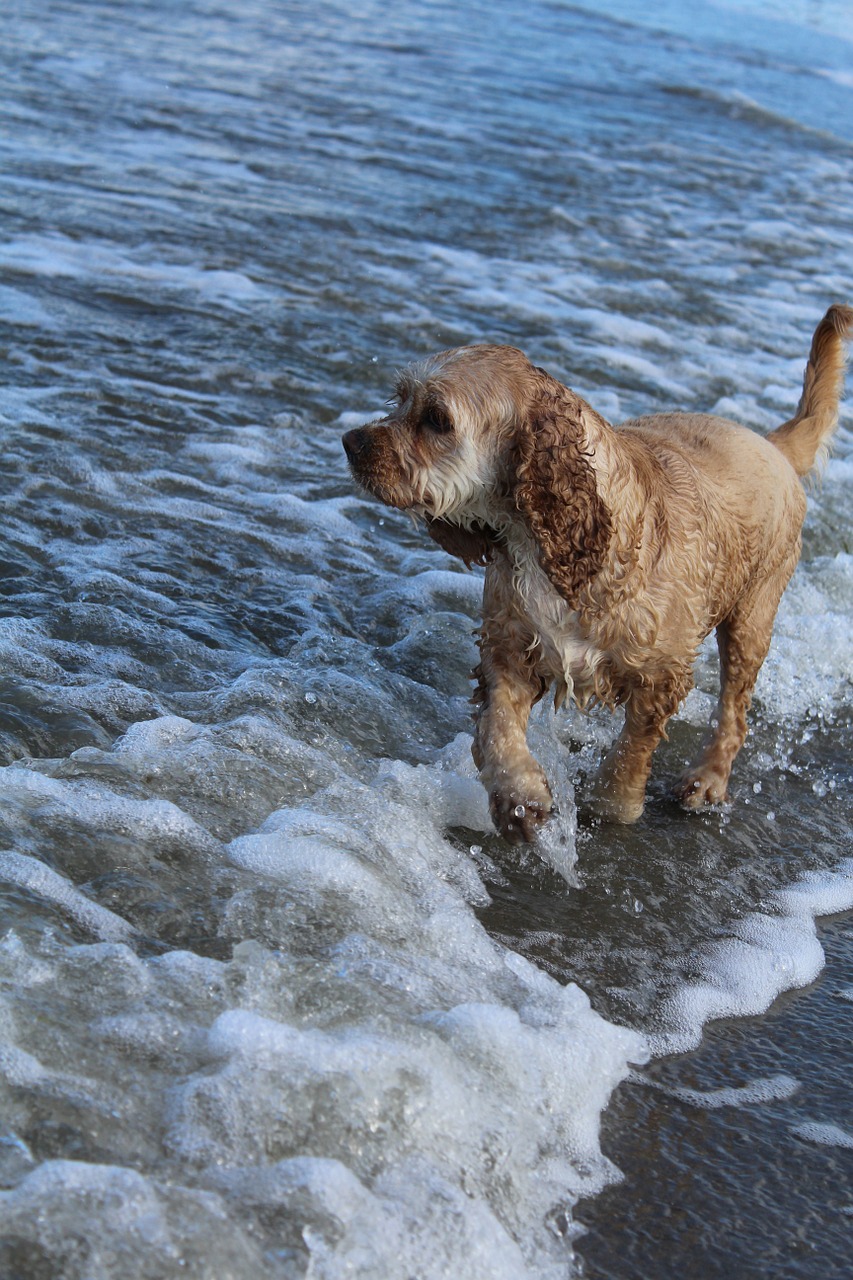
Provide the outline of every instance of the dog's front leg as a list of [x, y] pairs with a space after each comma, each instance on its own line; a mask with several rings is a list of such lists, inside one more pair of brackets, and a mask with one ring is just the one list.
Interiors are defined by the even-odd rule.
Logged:
[[531, 652], [533, 638], [520, 621], [505, 618], [484, 620], [481, 642], [481, 662], [474, 675], [479, 684], [473, 700], [478, 704], [473, 750], [474, 759], [489, 796], [491, 815], [496, 828], [511, 844], [532, 840], [536, 830], [548, 817], [552, 808], [551, 791], [543, 771], [528, 749], [526, 735], [531, 708], [544, 693], [547, 684], [537, 671]]
[[543, 681], [522, 663], [509, 662], [504, 654], [498, 659], [484, 648], [483, 659], [477, 671], [478, 687], [475, 699], [479, 702], [473, 748], [473, 756], [489, 798], [491, 815], [496, 828], [511, 844], [533, 840], [536, 828], [546, 820], [552, 809], [551, 791], [543, 771], [530, 752], [525, 739], [530, 710], [543, 692]]

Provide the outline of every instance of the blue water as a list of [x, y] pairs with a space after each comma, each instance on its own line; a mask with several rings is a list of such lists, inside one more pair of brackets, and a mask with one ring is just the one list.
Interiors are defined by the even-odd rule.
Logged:
[[[734, 1275], [781, 1275], [790, 1236], [811, 1232], [799, 1275], [842, 1274], [849, 1194], [826, 1189], [850, 1175], [850, 1092], [814, 1082], [849, 1077], [851, 947], [841, 923], [813, 1036], [829, 1046], [815, 1069], [801, 1049], [766, 1070], [758, 1052], [709, 1066], [661, 1056], [697, 1045], [707, 1020], [727, 1016], [755, 1046], [773, 998], [814, 981], [825, 961], [812, 916], [851, 907], [852, 438], [849, 411], [808, 519], [803, 561], [783, 600], [730, 810], [688, 819], [666, 802], [666, 787], [700, 740], [716, 681], [712, 649], [655, 768], [647, 817], [628, 832], [567, 822], [554, 868], [494, 836], [470, 759], [469, 679], [482, 583], [409, 524], [352, 489], [339, 436], [383, 405], [400, 365], [447, 345], [496, 339], [522, 347], [614, 420], [675, 406], [718, 411], [765, 431], [792, 413], [813, 327], [832, 300], [853, 300], [853, 26], [845, 4], [522, 5], [190, 3], [9, 0], [0, 15], [0, 421], [4, 442], [0, 528], [0, 1096], [0, 1272], [19, 1277], [554, 1277], [684, 1271], [684, 1238], [663, 1232], [671, 1151], [698, 1195], [699, 1271], [709, 1240]], [[677, 1124], [685, 1098], [647, 1083], [725, 1094], [763, 1135], [756, 1161], [772, 1182], [804, 1151], [799, 1197], [752, 1212], [748, 1242], [739, 1228], [750, 1183], [731, 1147]], [[578, 797], [617, 723], [566, 715], [534, 724], [537, 749]], [[633, 1107], [629, 1074], [654, 1102]], [[795, 1085], [761, 1091], [767, 1071]], [[834, 1147], [807, 1137], [838, 1131]]]

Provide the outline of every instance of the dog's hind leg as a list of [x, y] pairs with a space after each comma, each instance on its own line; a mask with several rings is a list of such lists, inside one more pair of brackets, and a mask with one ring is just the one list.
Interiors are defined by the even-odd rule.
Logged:
[[699, 758], [687, 771], [675, 788], [675, 794], [685, 807], [695, 809], [724, 801], [727, 797], [728, 783], [733, 763], [744, 742], [747, 732], [747, 714], [756, 680], [769, 648], [775, 616], [788, 576], [778, 575], [763, 583], [760, 590], [740, 603], [729, 617], [717, 626], [717, 641], [720, 658], [721, 691], [710, 734]]
[[608, 821], [623, 823], [633, 823], [643, 814], [646, 787], [654, 752], [664, 734], [667, 722], [690, 686], [688, 674], [666, 681], [666, 687], [640, 686], [633, 691], [627, 700], [624, 727], [600, 766], [596, 779], [591, 804], [597, 814]]

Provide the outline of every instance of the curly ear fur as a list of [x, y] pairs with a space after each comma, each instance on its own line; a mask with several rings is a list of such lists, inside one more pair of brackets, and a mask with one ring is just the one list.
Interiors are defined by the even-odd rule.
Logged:
[[427, 518], [427, 532], [444, 550], [461, 559], [470, 568], [472, 564], [485, 565], [490, 561], [496, 537], [495, 531], [488, 526], [476, 521], [468, 528], [443, 519], [431, 519]]
[[578, 593], [602, 568], [613, 531], [610, 512], [599, 495], [590, 453], [584, 451], [582, 403], [576, 395], [539, 369], [541, 385], [527, 420], [520, 424], [516, 437], [514, 502], [537, 544], [540, 563], [554, 586], [573, 608], [578, 606]]

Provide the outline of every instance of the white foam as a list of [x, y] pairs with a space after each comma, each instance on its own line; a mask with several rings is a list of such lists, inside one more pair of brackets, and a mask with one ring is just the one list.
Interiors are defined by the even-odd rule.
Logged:
[[359, 1274], [404, 1280], [414, 1274], [427, 1280], [441, 1280], [448, 1275], [513, 1280], [528, 1273], [525, 1258], [519, 1246], [483, 1203], [473, 1200], [413, 1155], [379, 1178], [371, 1189], [339, 1161], [313, 1157], [296, 1157], [263, 1169], [240, 1169], [221, 1174], [216, 1184], [242, 1204], [284, 1217], [282, 1228], [300, 1242], [310, 1253], [311, 1274], [329, 1280], [356, 1268]]
[[204, 858], [216, 856], [220, 847], [217, 841], [176, 804], [159, 798], [139, 800], [118, 795], [110, 788], [91, 781], [75, 783], [48, 776], [34, 769], [10, 766], [0, 769], [0, 797], [23, 806], [45, 805], [59, 817], [64, 813], [95, 828], [142, 839], [146, 837], [165, 847], [176, 846]]
[[13, 1087], [28, 1088], [38, 1084], [44, 1079], [47, 1073], [41, 1063], [31, 1054], [13, 1045], [1, 1045], [0, 1050], [0, 1074], [7, 1084]]
[[106, 941], [124, 941], [133, 937], [134, 931], [126, 920], [87, 898], [67, 879], [36, 859], [10, 850], [0, 851], [0, 879], [23, 889], [59, 908], [85, 930]]
[[818, 1145], [836, 1147], [844, 1149], [853, 1149], [853, 1135], [833, 1123], [827, 1122], [804, 1122], [791, 1127], [791, 1132], [797, 1137], [805, 1141]]
[[843, 911], [853, 906], [853, 860], [846, 859], [832, 871], [808, 873], [788, 889], [775, 891], [768, 896], [768, 908], [774, 913], [752, 912], [730, 925], [725, 936], [698, 949], [689, 958], [689, 969], [701, 972], [701, 979], [689, 979], [664, 1001], [659, 1012], [659, 1029], [649, 1037], [650, 1048], [656, 1055], [683, 1052], [699, 1046], [703, 1026], [713, 1018], [755, 1016], [765, 1011], [780, 993], [807, 985], [817, 977], [826, 962], [814, 922], [815, 916]]
[[[620, 1055], [638, 1048], [636, 1037], [617, 1032], [595, 1016], [576, 988], [562, 988], [516, 964], [524, 999], [518, 1011], [493, 1002], [460, 1004], [424, 1015], [385, 1034], [358, 1028], [302, 1029], [237, 1009], [221, 1016], [210, 1031], [208, 1065], [176, 1093], [170, 1135], [172, 1150], [215, 1167], [241, 1158], [254, 1163], [270, 1149], [269, 1116], [276, 1115], [277, 1142], [284, 1148], [300, 1142], [301, 1111], [307, 1092], [314, 1100], [313, 1145], [332, 1146], [355, 1174], [343, 1175], [349, 1201], [348, 1232], [364, 1238], [377, 1217], [423, 1223], [425, 1183], [455, 1215], [464, 1202], [456, 1171], [466, 1169], [465, 1192], [475, 1207], [462, 1226], [475, 1257], [493, 1261], [497, 1244], [515, 1261], [506, 1274], [522, 1274], [520, 1259], [542, 1276], [562, 1273], [544, 1232], [538, 1240], [525, 1225], [533, 1203], [563, 1203], [611, 1178], [614, 1172], [598, 1148], [598, 1114], [625, 1067]], [[432, 1243], [445, 1269], [451, 1256], [446, 1211], [440, 1213], [441, 1237]], [[369, 1197], [359, 1188], [379, 1159], [385, 1169]], [[406, 1079], [409, 1102], [397, 1120], [394, 1100]], [[424, 1257], [417, 1274], [443, 1274]], [[531, 1110], [522, 1100], [535, 1098], [538, 1104]], [[397, 1147], [400, 1155], [389, 1164], [388, 1155]]]
[[853, 668], [853, 629], [849, 623], [853, 607], [853, 555], [839, 551], [833, 557], [820, 557], [799, 567], [782, 599], [777, 617], [770, 652], [760, 672], [756, 687], [756, 696], [775, 718], [802, 718], [820, 711], [829, 712], [850, 692], [850, 673]]
[[635, 345], [645, 346], [649, 345], [669, 350], [674, 346], [673, 335], [659, 326], [612, 310], [601, 310], [589, 307], [575, 306], [572, 313], [573, 318], [583, 325], [588, 325], [592, 330], [603, 334], [608, 338], [632, 348]]
[[203, 731], [191, 721], [183, 717], [173, 716], [161, 716], [151, 720], [138, 722], [131, 725], [123, 736], [116, 741], [112, 750], [118, 755], [157, 754], [178, 743], [186, 743], [199, 735]]
[[[483, 890], [470, 859], [440, 836], [444, 824], [489, 829], [485, 798], [473, 776], [468, 735], [461, 735], [431, 767], [385, 762], [368, 788], [340, 779], [307, 804], [273, 813], [256, 834], [230, 842], [231, 861], [285, 886], [292, 914], [335, 922], [346, 929], [335, 949], [338, 970], [362, 1008], [357, 1024], [302, 1027], [289, 1020], [264, 1018], [249, 1009], [227, 1011], [215, 1021], [208, 1040], [209, 1062], [175, 1097], [169, 1144], [182, 1157], [214, 1166], [260, 1159], [273, 1113], [285, 1148], [297, 1138], [287, 1136], [301, 1111], [291, 1100], [309, 1090], [316, 1096], [314, 1142], [344, 1161], [360, 1180], [380, 1157], [385, 1170], [371, 1197], [359, 1198], [347, 1239], [367, 1239], [377, 1216], [392, 1213], [389, 1188], [413, 1178], [403, 1203], [393, 1201], [393, 1218], [422, 1223], [438, 1187], [445, 1206], [458, 1203], [457, 1169], [466, 1168], [465, 1194], [474, 1202], [463, 1226], [472, 1255], [496, 1266], [495, 1240], [521, 1240], [527, 1267], [550, 1275], [552, 1236], [530, 1229], [538, 1216], [532, 1205], [569, 1204], [584, 1189], [598, 1187], [615, 1175], [597, 1144], [600, 1111], [631, 1060], [646, 1057], [642, 1037], [599, 1019], [578, 987], [562, 985], [489, 939], [465, 902], [484, 902]], [[441, 1264], [421, 1260], [417, 1273], [438, 1275], [450, 1265], [445, 1237], [434, 1243]], [[409, 1101], [398, 1123], [393, 1102], [406, 1079]], [[482, 1150], [513, 1153], [511, 1158], [483, 1163]], [[404, 1148], [416, 1151], [416, 1177], [399, 1145], [406, 1134]], [[374, 1134], [372, 1116], [387, 1117]], [[372, 1010], [387, 1010], [378, 1023]]]
[[[0, 319], [10, 323], [42, 329], [53, 330], [57, 327], [56, 319], [47, 308], [30, 294], [3, 284], [0, 288]], [[7, 395], [4, 387], [4, 401]]]
[[123, 284], [130, 290], [156, 285], [167, 289], [192, 292], [225, 306], [243, 305], [272, 295], [242, 272], [211, 267], [206, 269], [177, 262], [170, 263], [132, 256], [109, 241], [79, 240], [57, 233], [49, 235], [28, 234], [0, 244], [0, 265], [31, 275], [50, 278], [61, 277]]
[[716, 1110], [729, 1107], [738, 1108], [765, 1104], [769, 1102], [789, 1099], [800, 1090], [800, 1081], [783, 1073], [768, 1077], [752, 1080], [743, 1085], [725, 1087], [709, 1090], [702, 1090], [681, 1086], [670, 1086], [642, 1078], [642, 1082], [658, 1089], [673, 1098], [703, 1110]]
[[[150, 1179], [130, 1168], [71, 1160], [46, 1160], [26, 1176], [13, 1190], [0, 1192], [0, 1229], [4, 1237], [35, 1241], [49, 1258], [67, 1260], [69, 1240], [75, 1240], [75, 1274], [94, 1276], [128, 1275], [136, 1271], [143, 1256], [150, 1274], [166, 1275], [181, 1274], [184, 1268], [204, 1270], [211, 1255], [216, 1257], [219, 1274], [258, 1275], [265, 1271], [261, 1252], [243, 1232], [241, 1225], [227, 1218], [220, 1198], [210, 1193]], [[88, 1225], [84, 1237], [78, 1236], [81, 1221]]]

